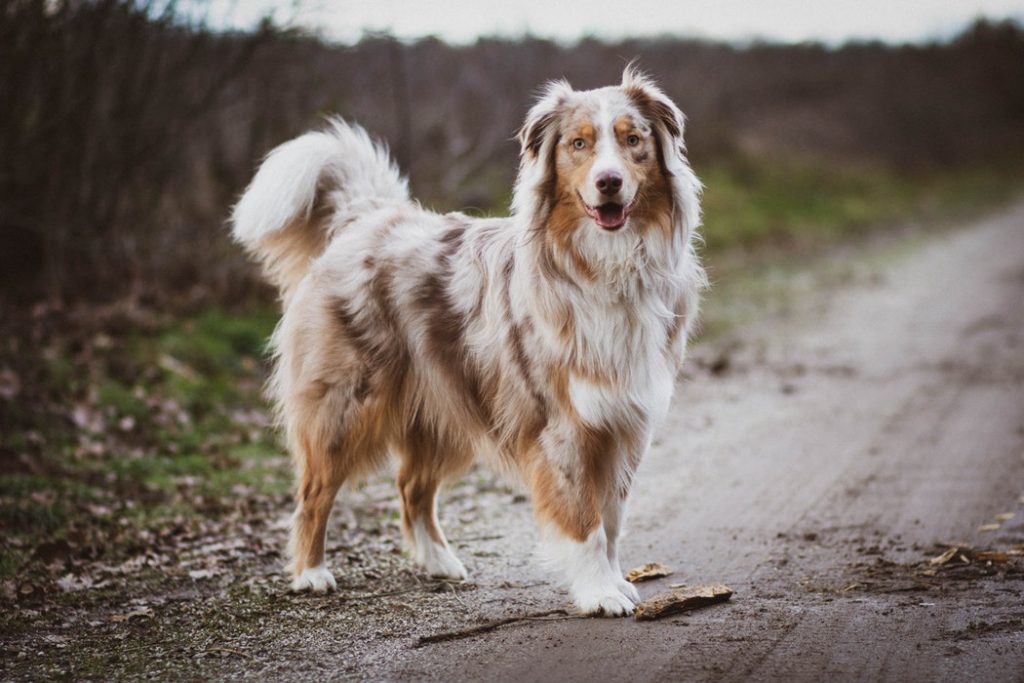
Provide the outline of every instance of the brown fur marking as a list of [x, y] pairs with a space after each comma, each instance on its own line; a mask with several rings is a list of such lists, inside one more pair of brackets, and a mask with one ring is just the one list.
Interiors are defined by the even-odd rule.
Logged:
[[481, 379], [479, 370], [471, 363], [464, 336], [466, 319], [455, 310], [448, 292], [448, 284], [452, 276], [451, 258], [461, 245], [464, 234], [463, 229], [453, 229], [447, 235], [448, 239], [439, 257], [439, 269], [427, 275], [420, 285], [415, 301], [417, 307], [426, 312], [425, 320], [427, 333], [428, 351], [458, 394], [468, 398], [463, 403], [466, 415], [484, 429], [491, 429], [493, 420], [493, 392]]

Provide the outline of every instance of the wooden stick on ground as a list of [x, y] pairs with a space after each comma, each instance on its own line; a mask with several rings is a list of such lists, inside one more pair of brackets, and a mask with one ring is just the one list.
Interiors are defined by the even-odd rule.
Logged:
[[636, 620], [651, 620], [670, 615], [703, 607], [728, 600], [734, 594], [731, 589], [721, 584], [676, 590], [654, 596], [638, 605], [635, 614]]
[[576, 615], [571, 615], [564, 609], [553, 610], [510, 617], [484, 623], [464, 630], [444, 632], [418, 638], [414, 646], [419, 647], [435, 643], [461, 639], [489, 632], [508, 624], [524, 621], [534, 621], [553, 620], [550, 618], [574, 618]]

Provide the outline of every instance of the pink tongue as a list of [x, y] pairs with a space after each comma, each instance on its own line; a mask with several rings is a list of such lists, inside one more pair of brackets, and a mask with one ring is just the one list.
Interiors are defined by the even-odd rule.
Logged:
[[616, 227], [623, 222], [623, 206], [619, 204], [609, 203], [597, 207], [598, 220], [596, 221], [603, 227]]

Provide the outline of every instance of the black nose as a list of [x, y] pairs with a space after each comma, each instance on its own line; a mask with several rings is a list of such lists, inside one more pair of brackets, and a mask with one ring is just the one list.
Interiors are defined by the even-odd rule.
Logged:
[[599, 175], [596, 181], [596, 188], [603, 194], [609, 196], [613, 195], [619, 192], [622, 186], [623, 179], [621, 175], [615, 172], [606, 172]]

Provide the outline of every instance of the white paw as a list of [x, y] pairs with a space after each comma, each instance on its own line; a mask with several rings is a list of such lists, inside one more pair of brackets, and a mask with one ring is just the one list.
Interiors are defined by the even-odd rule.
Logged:
[[304, 569], [301, 574], [295, 577], [291, 585], [292, 592], [299, 592], [310, 591], [318, 593], [322, 593], [336, 589], [336, 582], [330, 571], [323, 565]]
[[590, 615], [600, 615], [613, 617], [630, 615], [634, 612], [635, 606], [634, 602], [620, 591], [614, 584], [609, 583], [605, 585], [594, 585], [582, 587], [574, 587], [572, 591], [574, 603], [582, 613]]
[[469, 574], [459, 559], [448, 549], [435, 544], [430, 547], [419, 561], [430, 576], [460, 581], [465, 580]]
[[621, 578], [616, 581], [616, 586], [621, 593], [622, 593], [632, 601], [637, 604], [641, 602], [640, 595], [635, 585]]

